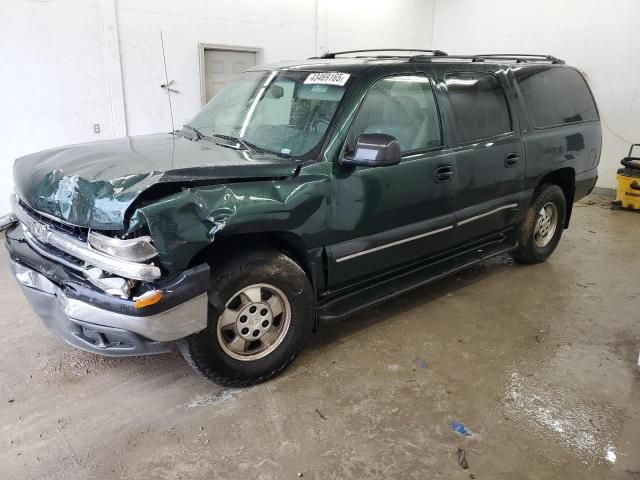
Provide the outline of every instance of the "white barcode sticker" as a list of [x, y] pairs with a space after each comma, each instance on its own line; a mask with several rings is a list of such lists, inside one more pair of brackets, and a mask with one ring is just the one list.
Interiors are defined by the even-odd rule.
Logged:
[[304, 84], [324, 84], [341, 86], [345, 85], [350, 76], [349, 74], [334, 72], [324, 72], [320, 73], [312, 73], [305, 79]]

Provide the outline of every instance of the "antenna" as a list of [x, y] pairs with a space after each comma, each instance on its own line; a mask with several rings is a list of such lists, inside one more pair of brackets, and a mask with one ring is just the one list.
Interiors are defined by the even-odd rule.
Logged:
[[160, 31], [160, 35], [162, 51], [163, 60], [165, 76], [165, 82], [167, 93], [170, 113], [172, 132], [175, 132], [174, 121], [172, 109], [171, 95], [171, 91], [169, 87], [169, 83], [168, 76], [166, 60], [164, 45], [163, 37], [163, 33], [164, 32]]

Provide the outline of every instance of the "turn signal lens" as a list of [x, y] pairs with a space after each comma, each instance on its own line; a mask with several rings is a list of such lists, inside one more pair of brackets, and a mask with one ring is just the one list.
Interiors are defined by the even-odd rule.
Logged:
[[135, 297], [133, 304], [135, 308], [142, 308], [150, 306], [155, 304], [159, 302], [162, 298], [161, 291], [157, 290], [149, 291], [138, 297]]

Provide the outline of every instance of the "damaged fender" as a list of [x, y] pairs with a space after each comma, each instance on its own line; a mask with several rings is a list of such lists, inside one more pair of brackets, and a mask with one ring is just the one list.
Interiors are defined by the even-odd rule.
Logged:
[[159, 253], [160, 263], [170, 276], [186, 268], [196, 255], [213, 243], [218, 237], [253, 233], [286, 232], [299, 238], [307, 251], [323, 243], [329, 209], [329, 178], [324, 174], [311, 174], [280, 180], [257, 180], [187, 189], [138, 208], [133, 211], [127, 233], [133, 233], [146, 226]]
[[146, 206], [137, 209], [133, 213], [127, 233], [132, 233], [146, 226], [153, 239], [163, 265], [169, 271], [179, 270], [184, 264], [185, 259], [191, 259], [195, 252], [200, 251], [212, 242], [217, 232], [225, 227], [227, 221], [236, 215], [238, 207], [238, 199], [227, 185], [208, 189], [188, 189]]

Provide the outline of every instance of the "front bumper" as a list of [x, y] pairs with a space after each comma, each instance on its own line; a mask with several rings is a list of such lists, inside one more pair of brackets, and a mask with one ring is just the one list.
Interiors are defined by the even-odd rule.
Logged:
[[168, 342], [182, 338], [202, 330], [207, 326], [207, 291], [209, 283], [209, 267], [202, 265], [188, 270], [170, 283], [158, 286], [164, 293], [162, 302], [147, 308], [136, 309], [131, 302], [102, 293], [85, 284], [62, 266], [38, 255], [23, 238], [20, 227], [7, 231], [6, 245], [11, 257], [11, 269], [29, 303], [48, 328], [70, 344], [81, 349], [106, 356], [131, 356], [167, 352], [170, 346]]

